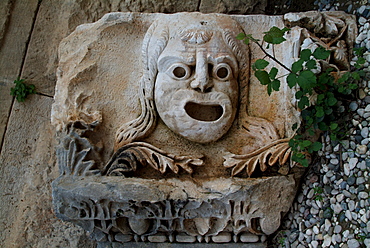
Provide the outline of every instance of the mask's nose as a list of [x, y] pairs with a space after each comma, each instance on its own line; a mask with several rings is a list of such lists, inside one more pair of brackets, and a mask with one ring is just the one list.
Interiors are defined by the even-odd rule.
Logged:
[[196, 75], [194, 80], [190, 83], [191, 88], [192, 88], [197, 91], [203, 92], [203, 93], [207, 92], [213, 87], [213, 83], [209, 76], [209, 66], [207, 62], [207, 51], [205, 50], [199, 50], [201, 51], [197, 51], [196, 58], [196, 66], [195, 71]]

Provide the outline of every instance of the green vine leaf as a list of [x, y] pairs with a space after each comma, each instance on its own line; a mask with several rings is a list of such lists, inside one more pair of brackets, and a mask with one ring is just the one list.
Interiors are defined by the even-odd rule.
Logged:
[[275, 81], [274, 79], [271, 83], [272, 88], [274, 91], [278, 91], [280, 87], [280, 81], [275, 79]]
[[287, 78], [287, 82], [289, 87], [292, 88], [297, 84], [298, 80], [297, 75], [293, 73], [290, 73]]
[[299, 60], [295, 62], [292, 64], [292, 68], [291, 68], [293, 73], [296, 73], [302, 70], [303, 68], [303, 64], [304, 60], [303, 59], [299, 59]]
[[272, 88], [272, 84], [271, 83], [267, 85], [267, 92], [269, 96], [270, 96], [273, 90]]
[[329, 92], [327, 95], [328, 98], [327, 99], [328, 106], [333, 106], [337, 103], [337, 99], [335, 97], [333, 93]]
[[309, 100], [307, 96], [302, 96], [302, 97], [298, 103], [298, 107], [301, 109], [303, 109], [307, 106], [308, 108], [309, 104]]
[[308, 140], [304, 140], [301, 144], [302, 148], [304, 148], [309, 147], [312, 143], [312, 142]]
[[354, 78], [352, 79], [359, 80], [360, 80], [360, 76], [359, 73], [355, 72], [354, 72], [350, 75]]
[[302, 61], [306, 61], [310, 60], [310, 57], [312, 54], [310, 49], [305, 49], [301, 51], [300, 55], [300, 59], [304, 60]]
[[241, 40], [245, 39], [246, 38], [246, 34], [244, 33], [239, 33], [236, 37], [236, 39]]
[[310, 70], [315, 69], [317, 68], [316, 63], [316, 61], [314, 60], [308, 60], [305, 66], [306, 66], [306, 68]]
[[296, 99], [300, 99], [304, 94], [303, 91], [297, 91], [295, 94]]
[[332, 130], [336, 130], [338, 127], [338, 123], [331, 123], [330, 128]]
[[283, 29], [279, 29], [278, 27], [274, 26], [267, 32], [265, 32], [265, 34], [263, 38], [264, 41], [271, 44], [279, 44], [285, 41], [286, 39], [282, 36], [284, 36], [285, 32], [289, 31], [290, 29], [284, 27]]
[[264, 69], [268, 66], [269, 62], [263, 59], [259, 59], [254, 63], [254, 67], [257, 69]]
[[325, 115], [324, 108], [321, 106], [316, 106], [316, 117], [323, 117]]
[[324, 60], [328, 58], [330, 54], [330, 51], [329, 51], [322, 47], [317, 47], [319, 48], [316, 48], [313, 54], [313, 56], [317, 59], [319, 59]]
[[312, 147], [313, 151], [317, 151], [316, 152], [321, 150], [323, 146], [322, 143], [316, 141], [316, 142], [313, 143]]
[[279, 70], [275, 67], [271, 68], [271, 69], [269, 73], [269, 77], [272, 79], [275, 79], [277, 75], [278, 71]]
[[316, 82], [316, 77], [314, 73], [310, 71], [302, 71], [299, 75], [297, 79], [298, 85], [304, 89], [304, 90], [308, 90], [313, 88], [313, 86]]
[[321, 122], [318, 123], [318, 128], [322, 131], [327, 131], [328, 130], [328, 126], [325, 124], [327, 123]]
[[262, 70], [257, 70], [259, 71], [255, 71], [255, 75], [262, 85], [267, 85], [271, 83], [270, 78], [267, 72]]

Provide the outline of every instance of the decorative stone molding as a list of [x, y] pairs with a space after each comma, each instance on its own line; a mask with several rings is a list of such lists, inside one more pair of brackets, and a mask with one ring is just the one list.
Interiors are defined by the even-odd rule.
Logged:
[[[290, 128], [293, 123], [299, 123], [299, 111], [294, 104], [294, 91], [283, 85], [281, 90], [268, 96], [265, 89], [249, 72], [251, 61], [264, 56], [253, 44], [248, 46], [235, 38], [242, 31], [258, 38], [273, 25], [283, 27], [283, 18], [279, 16], [229, 16], [218, 14], [184, 13], [172, 14], [109, 13], [95, 23], [82, 25], [60, 43], [58, 78], [52, 114], [52, 122], [58, 130], [57, 154], [60, 176], [53, 183], [53, 200], [57, 216], [62, 219], [83, 226], [99, 244], [133, 242], [176, 242], [185, 243], [204, 242], [223, 243], [234, 242], [263, 244], [267, 237], [278, 229], [281, 217], [288, 211], [293, 200], [303, 169], [291, 164], [288, 140], [294, 133]], [[306, 28], [297, 27], [287, 34], [287, 41], [274, 49], [278, 59], [288, 66], [298, 58]]]
[[59, 177], [53, 184], [54, 189], [53, 193], [57, 216], [62, 219], [81, 225], [84, 229], [90, 232], [92, 238], [98, 241], [123, 242], [136, 241], [165, 242], [213, 242], [217, 243], [234, 242], [258, 242], [265, 235], [272, 234], [280, 225], [281, 213], [287, 212], [295, 195], [296, 185], [295, 178], [291, 175], [248, 180], [237, 178], [224, 178], [212, 179], [204, 182], [190, 181], [183, 181], [179, 179], [151, 180], [138, 178], [100, 177], [91, 176], [77, 182], [75, 177], [71, 176]]

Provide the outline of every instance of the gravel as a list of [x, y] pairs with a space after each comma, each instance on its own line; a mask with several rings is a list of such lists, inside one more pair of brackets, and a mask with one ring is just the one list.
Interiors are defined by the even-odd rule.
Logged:
[[[310, 167], [304, 180], [302, 186], [290, 211], [285, 217], [282, 223], [281, 230], [275, 236], [272, 247], [302, 247], [355, 248], [370, 247], [370, 160], [370, 144], [369, 140], [370, 124], [370, 80], [361, 82], [358, 94], [358, 98], [349, 103], [349, 110], [348, 115], [353, 119], [348, 122], [349, 136], [339, 143], [331, 141], [329, 137], [324, 137], [325, 142], [322, 150], [318, 152], [317, 162]], [[356, 40], [356, 46], [366, 47], [368, 51], [363, 55], [367, 61], [364, 71], [370, 72], [370, 1], [342, 1], [345, 5], [332, 0], [318, 0], [314, 3], [320, 11], [337, 10], [344, 6], [346, 11], [357, 15], [359, 34]], [[283, 245], [277, 241], [282, 239], [286, 240]]]

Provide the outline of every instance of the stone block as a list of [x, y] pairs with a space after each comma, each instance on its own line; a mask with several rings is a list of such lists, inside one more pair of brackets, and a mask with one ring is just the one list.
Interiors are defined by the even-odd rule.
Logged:
[[[260, 238], [273, 233], [279, 228], [281, 216], [288, 211], [293, 200], [302, 171], [301, 167], [290, 169], [289, 159], [291, 152], [288, 142], [293, 133], [291, 125], [300, 122], [298, 108], [294, 96], [296, 89], [287, 86], [283, 75], [289, 66], [299, 58], [301, 49], [309, 47], [312, 38], [308, 30], [313, 25], [340, 34], [346, 28], [323, 17], [330, 16], [340, 23], [352, 23], [354, 18], [336, 13], [310, 13], [322, 19], [313, 18], [303, 23], [279, 16], [229, 16], [220, 14], [180, 13], [169, 15], [116, 12], [105, 15], [95, 23], [82, 25], [60, 43], [55, 100], [51, 116], [58, 133], [57, 157], [60, 175], [53, 183], [53, 199], [58, 217], [82, 226], [98, 242], [118, 242], [112, 238], [118, 233], [133, 235], [136, 242], [173, 242], [179, 232], [195, 237], [197, 242], [260, 242]], [[251, 62], [265, 56], [264, 52], [273, 53], [286, 67], [272, 60], [268, 66], [278, 67], [282, 80], [280, 90], [268, 96], [265, 89], [251, 73]], [[260, 47], [254, 43], [249, 45], [235, 38], [241, 31], [258, 39], [273, 26], [284, 27], [284, 21], [293, 28], [285, 36], [287, 41], [278, 46], [261, 51]], [[334, 62], [344, 68], [348, 58], [335, 57]], [[344, 45], [353, 41], [351, 32], [338, 42]]]
[[[52, 114], [52, 122], [58, 130], [58, 140], [57, 153], [60, 176], [53, 184], [53, 197], [58, 217], [78, 224], [91, 233], [91, 237], [100, 242], [120, 240], [112, 240], [114, 230], [119, 230], [123, 234], [134, 234], [134, 240], [142, 242], [173, 242], [180, 231], [195, 237], [197, 242], [212, 242], [220, 243], [238, 239], [238, 233], [251, 232], [270, 235], [278, 228], [282, 214], [288, 211], [297, 186], [294, 173], [287, 176], [271, 176], [257, 179], [243, 178], [230, 178], [230, 172], [224, 167], [232, 167], [238, 164], [231, 172], [232, 177], [241, 172], [251, 177], [257, 165], [263, 171], [277, 163], [284, 164], [289, 156], [289, 149], [286, 138], [291, 130], [287, 126], [287, 120], [294, 122], [297, 110], [291, 107], [290, 99], [293, 93], [287, 88], [269, 97], [264, 89], [254, 77], [250, 77], [250, 62], [264, 55], [254, 47], [250, 48], [234, 37], [240, 32], [251, 33], [258, 39], [272, 25], [283, 26], [282, 17], [250, 16], [229, 16], [217, 14], [184, 13], [171, 15], [132, 13], [110, 13], [95, 23], [82, 25], [60, 43], [59, 54], [58, 80]], [[292, 51], [288, 42], [275, 51], [279, 58], [288, 63], [295, 59], [283, 55]], [[125, 172], [135, 177], [126, 179]], [[117, 175], [125, 177], [111, 177]]]
[[5, 0], [0, 2], [0, 44], [1, 44], [4, 37], [4, 34], [6, 30], [8, 22], [9, 22], [10, 12], [12, 4], [12, 1], [10, 0]]
[[10, 88], [13, 87], [13, 82], [21, 73], [26, 50], [26, 46], [30, 36], [32, 25], [37, 7], [37, 0], [33, 0], [31, 1], [1, 1], [0, 6], [0, 85], [0, 146], [3, 139], [11, 108], [13, 99], [10, 95]]
[[[292, 176], [250, 180], [237, 178], [223, 178], [206, 181], [201, 185], [197, 185], [190, 181], [184, 181], [176, 179], [161, 180], [133, 178], [122, 180], [118, 177], [87, 177], [77, 182], [74, 176], [63, 176], [53, 182], [53, 197], [57, 215], [61, 219], [71, 221], [84, 227], [94, 236], [103, 234], [113, 229], [128, 228], [139, 236], [152, 231], [152, 227], [159, 221], [165, 230], [171, 229], [175, 232], [185, 232], [189, 235], [209, 234], [214, 242], [229, 242], [232, 238], [232, 234], [219, 231], [233, 229], [232, 219], [244, 224], [239, 226], [240, 230], [256, 230], [268, 234], [273, 233], [280, 225], [281, 213], [287, 212], [293, 199], [296, 185]], [[168, 232], [157, 231], [159, 236], [149, 236], [148, 240], [152, 242], [163, 242], [168, 239]], [[113, 225], [103, 231], [94, 227], [100, 221], [102, 226], [106, 220], [113, 220]], [[244, 235], [241, 242], [258, 242], [258, 235], [256, 240]], [[126, 222], [138, 223], [134, 225], [122, 224]], [[206, 227], [202, 223], [208, 223]]]
[[55, 247], [59, 245], [63, 247], [91, 247], [92, 243], [81, 228], [62, 222], [54, 217], [53, 208], [51, 201], [51, 181], [59, 174], [55, 163], [54, 140], [55, 130], [50, 124], [50, 110], [53, 99], [36, 95], [31, 95], [24, 104], [15, 102], [4, 141], [0, 156], [0, 189], [2, 196], [0, 203], [0, 243], [2, 247], [11, 247], [15, 245], [19, 247]]
[[[58, 65], [58, 44], [80, 24], [97, 21], [106, 13], [119, 11], [148, 12], [161, 12], [168, 13], [188, 11], [197, 11], [198, 0], [185, 1], [180, 4], [175, 0], [148, 1], [144, 0], [138, 1], [127, 0], [123, 1], [107, 0], [88, 0], [84, 1], [70, 0], [62, 1], [56, 0], [42, 1], [41, 3], [33, 34], [31, 38], [26, 60], [28, 66], [24, 68], [23, 77], [27, 78], [30, 82], [36, 85], [38, 91], [53, 97], [55, 88], [56, 78], [55, 72]], [[37, 3], [37, 0], [32, 1]]]
[[201, 0], [200, 2], [199, 11], [203, 13], [214, 13], [237, 14], [264, 14], [267, 6], [268, 0], [260, 0], [256, 1], [252, 0], [235, 0], [229, 1], [215, 0], [217, 1], [211, 0]]

